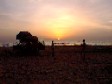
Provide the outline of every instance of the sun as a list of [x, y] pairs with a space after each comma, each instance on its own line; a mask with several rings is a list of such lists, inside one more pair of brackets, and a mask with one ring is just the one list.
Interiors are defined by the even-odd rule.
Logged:
[[59, 42], [61, 40], [59, 36], [58, 39]]

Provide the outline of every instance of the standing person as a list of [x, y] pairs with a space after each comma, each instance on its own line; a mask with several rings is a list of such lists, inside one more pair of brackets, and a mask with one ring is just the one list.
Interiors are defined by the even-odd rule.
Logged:
[[83, 49], [84, 51], [86, 46], [85, 40], [84, 38], [83, 41], [83, 45], [82, 43]]
[[51, 45], [52, 53], [53, 58], [54, 56], [54, 41], [52, 41], [52, 47]]
[[83, 40], [82, 49], [83, 60], [85, 63], [85, 55], [86, 43], [84, 38]]

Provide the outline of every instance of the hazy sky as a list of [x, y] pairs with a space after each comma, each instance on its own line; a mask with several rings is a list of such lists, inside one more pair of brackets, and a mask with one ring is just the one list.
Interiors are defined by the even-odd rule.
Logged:
[[44, 40], [59, 39], [68, 41], [69, 40], [73, 41], [80, 40], [84, 38], [91, 41], [111, 41], [112, 43], [112, 0], [0, 0], [0, 42], [12, 42], [15, 40], [16, 36], [16, 34], [23, 30], [24, 31], [29, 31], [33, 34], [31, 35], [35, 35]]

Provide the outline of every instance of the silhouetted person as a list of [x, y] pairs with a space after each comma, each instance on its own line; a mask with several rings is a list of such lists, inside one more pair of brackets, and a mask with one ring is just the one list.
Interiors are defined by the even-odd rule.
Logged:
[[86, 46], [85, 40], [84, 38], [83, 41], [83, 45], [82, 43], [83, 49], [84, 51]]
[[83, 60], [85, 63], [85, 55], [86, 43], [84, 38], [83, 40], [82, 49]]
[[52, 47], [51, 45], [52, 53], [53, 58], [54, 56], [54, 41], [52, 41]]

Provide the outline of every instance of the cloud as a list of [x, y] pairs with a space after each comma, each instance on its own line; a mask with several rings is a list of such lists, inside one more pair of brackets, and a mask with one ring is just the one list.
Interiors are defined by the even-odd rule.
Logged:
[[98, 3], [104, 0], [86, 0], [89, 1], [91, 3]]
[[[108, 31], [112, 29], [112, 10], [111, 8], [112, 4], [112, 0], [0, 0], [0, 29], [4, 28], [4, 29], [8, 30], [8, 28], [11, 29], [15, 30], [16, 32], [21, 29], [24, 30], [29, 30], [29, 29], [34, 32], [35, 32], [35, 35], [39, 31], [41, 31], [41, 35], [43, 34], [42, 31], [44, 32], [47, 31], [45, 24], [49, 22], [56, 22], [59, 24], [60, 24], [58, 20], [62, 20], [63, 17], [66, 19], [67, 16], [70, 16], [71, 19], [72, 16], [72, 20], [70, 19], [68, 19], [68, 22], [72, 23], [73, 21], [73, 25], [71, 28], [70, 26], [71, 30], [76, 31], [76, 29], [80, 29], [81, 33], [82, 32], [81, 30], [85, 31], [89, 34], [91, 33], [88, 33], [93, 31], [90, 29], [94, 29], [97, 33], [97, 31], [100, 32], [101, 29], [102, 35], [103, 36], [104, 31], [102, 30], [106, 30]], [[60, 22], [62, 23], [64, 21]], [[110, 35], [110, 33], [109, 31], [109, 35]], [[67, 24], [67, 19], [66, 22]], [[99, 29], [97, 30], [95, 29]], [[94, 34], [96, 34], [95, 32]], [[36, 30], [38, 31], [35, 31]]]

